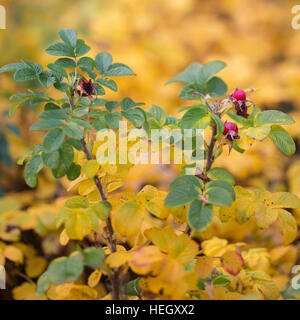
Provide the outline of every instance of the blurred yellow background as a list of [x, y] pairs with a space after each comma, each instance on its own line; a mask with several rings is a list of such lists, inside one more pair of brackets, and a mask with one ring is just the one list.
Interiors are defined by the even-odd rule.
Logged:
[[[92, 48], [90, 56], [102, 51], [110, 51], [116, 62], [121, 61], [132, 67], [138, 76], [129, 78], [125, 77], [118, 78], [119, 92], [111, 94], [110, 98], [117, 99], [129, 96], [136, 101], [146, 102], [146, 106], [150, 107], [152, 103], [159, 105], [169, 113], [176, 114], [178, 108], [188, 103], [177, 98], [181, 84], [164, 85], [166, 81], [181, 71], [193, 61], [197, 61], [203, 64], [216, 59], [224, 60], [228, 66], [219, 74], [228, 83], [230, 91], [237, 87], [242, 88], [253, 88], [257, 90], [249, 97], [261, 108], [276, 108], [292, 114], [296, 119], [300, 119], [300, 97], [299, 93], [300, 79], [299, 67], [300, 63], [300, 30], [294, 30], [291, 26], [292, 16], [291, 9], [298, 1], [283, 0], [279, 1], [227, 0], [210, 1], [192, 0], [113, 0], [91, 0], [87, 1], [67, 0], [40, 1], [36, 0], [11, 0], [2, 2], [7, 11], [7, 29], [0, 31], [1, 65], [23, 59], [46, 64], [54, 59], [43, 51], [51, 43], [57, 41], [57, 31], [63, 28], [75, 28]], [[292, 162], [276, 151], [272, 144], [267, 141], [257, 145], [245, 156], [233, 152], [230, 162], [224, 155], [221, 161], [246, 185], [254, 184], [268, 186], [272, 189], [286, 189], [286, 170]], [[10, 150], [15, 161], [39, 137], [28, 132], [29, 124], [36, 119], [35, 112], [18, 111], [17, 118], [25, 143], [19, 143], [16, 137], [11, 137]], [[0, 74], [0, 87], [1, 111], [7, 110], [10, 105], [8, 98], [10, 94], [24, 90], [21, 84], [16, 85], [9, 75]], [[17, 172], [15, 185], [10, 178], [6, 186], [11, 192], [24, 188], [24, 183], [19, 179], [21, 170], [14, 167], [13, 175]], [[288, 129], [297, 139], [300, 134], [297, 123]], [[297, 163], [297, 155], [291, 161]], [[17, 182], [23, 186], [16, 187]]]
[[[181, 84], [165, 85], [166, 81], [185, 69], [190, 63], [197, 61], [203, 64], [213, 60], [224, 60], [228, 65], [220, 74], [232, 92], [236, 87], [257, 89], [249, 97], [262, 109], [279, 109], [292, 115], [297, 123], [287, 128], [298, 144], [300, 136], [300, 30], [294, 30], [291, 25], [292, 17], [291, 9], [298, 1], [283, 0], [100, 0], [0, 0], [7, 10], [7, 30], [0, 30], [0, 66], [23, 59], [40, 63], [44, 65], [55, 60], [43, 51], [48, 45], [57, 41], [57, 32], [61, 29], [74, 28], [92, 49], [88, 55], [94, 57], [98, 52], [109, 51], [115, 59], [128, 65], [135, 71], [137, 77], [121, 77], [117, 79], [119, 93], [109, 93], [109, 98], [117, 100], [129, 96], [135, 101], [146, 103], [146, 109], [153, 104], [161, 106], [167, 113], [176, 115], [179, 107], [192, 103], [177, 99]], [[30, 150], [34, 144], [41, 141], [40, 134], [29, 132], [30, 125], [37, 120], [37, 112], [25, 106], [17, 110], [14, 120], [8, 120], [5, 111], [12, 105], [8, 99], [11, 94], [27, 90], [26, 83], [15, 83], [9, 74], [0, 74], [0, 131], [4, 132], [9, 142], [9, 150], [13, 164], [9, 167], [0, 162], [0, 183], [8, 198], [17, 200], [17, 205], [0, 200], [0, 214], [6, 211], [6, 206], [11, 210], [26, 208], [31, 217], [39, 216], [44, 226], [53, 233], [55, 216], [50, 214], [59, 210], [62, 204], [60, 200], [53, 202], [56, 198], [67, 194], [64, 188], [66, 181], [56, 183], [49, 170], [43, 170], [39, 177], [38, 189], [30, 190], [23, 181], [23, 168], [15, 164], [18, 158]], [[300, 160], [299, 151], [290, 159], [282, 155], [269, 140], [257, 144], [243, 155], [233, 151], [229, 157], [226, 151], [216, 163], [227, 168], [237, 179], [237, 183], [246, 186], [261, 186], [273, 191], [290, 191], [300, 196]], [[137, 166], [127, 179], [127, 187], [136, 190], [148, 182], [167, 188], [176, 173], [158, 168]], [[248, 227], [240, 227], [239, 233], [232, 232], [232, 225], [227, 231], [226, 226], [219, 235], [239, 241], [245, 236]], [[22, 215], [13, 216], [14, 221], [29, 229], [35, 227], [42, 236], [44, 231], [30, 219]], [[43, 241], [44, 252], [51, 254], [54, 244], [48, 244], [54, 239], [45, 237]], [[9, 123], [17, 125], [20, 130], [19, 137], [4, 126]], [[300, 211], [296, 212], [296, 216], [300, 225]], [[3, 232], [0, 237], [12, 240]]]

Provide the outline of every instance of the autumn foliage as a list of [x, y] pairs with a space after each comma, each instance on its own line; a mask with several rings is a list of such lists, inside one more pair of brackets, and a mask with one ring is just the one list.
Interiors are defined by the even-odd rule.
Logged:
[[[37, 81], [40, 87], [10, 96], [12, 103], [8, 113], [11, 119], [25, 103], [42, 106], [42, 110], [37, 116], [38, 120], [30, 127], [30, 131], [38, 131], [42, 138], [42, 143], [37, 145], [17, 162], [24, 167], [24, 179], [29, 187], [36, 188], [39, 182], [39, 172], [46, 171], [56, 179], [63, 179], [68, 195], [44, 204], [23, 209], [7, 198], [3, 202], [4, 211], [0, 215], [0, 264], [5, 265], [12, 278], [17, 274], [25, 281], [12, 288], [14, 299], [272, 299], [279, 299], [288, 295], [286, 274], [296, 261], [297, 249], [291, 245], [297, 236], [297, 223], [292, 210], [300, 207], [300, 201], [295, 194], [285, 191], [269, 191], [262, 187], [243, 188], [236, 181], [235, 177], [218, 162], [220, 156], [226, 154], [225, 161], [231, 163], [233, 153], [246, 154], [253, 145], [267, 139], [285, 156], [291, 157], [296, 151], [295, 143], [285, 127], [295, 122], [291, 116], [279, 110], [263, 110], [255, 105], [255, 90], [238, 88], [229, 93], [227, 85], [217, 74], [227, 66], [223, 61], [213, 61], [206, 64], [193, 63], [167, 83], [181, 83], [179, 97], [190, 104], [179, 109], [178, 116], [169, 115], [156, 104], [149, 108], [127, 96], [119, 101], [107, 99], [107, 91], [118, 91], [118, 77], [133, 76], [135, 71], [123, 63], [115, 62], [107, 51], [89, 56], [90, 47], [71, 28], [59, 31], [60, 42], [50, 45], [45, 52], [58, 58], [45, 67], [40, 64], [23, 60], [0, 67], [0, 72], [13, 72], [16, 82]], [[168, 188], [148, 184], [141, 186], [137, 192], [127, 191], [125, 185], [136, 165], [129, 163], [104, 164], [100, 161], [105, 143], [97, 138], [98, 131], [111, 129], [119, 138], [121, 120], [127, 120], [129, 132], [134, 127], [149, 133], [151, 129], [204, 130], [203, 153], [204, 165], [201, 169], [194, 163], [177, 164], [171, 156], [171, 165], [166, 165], [164, 169], [176, 172]], [[267, 244], [273, 236], [278, 245], [256, 246], [261, 237]], [[117, 142], [114, 151], [120, 155], [121, 145]], [[192, 155], [200, 151], [192, 144]], [[194, 174], [186, 174], [186, 169], [194, 170]], [[30, 242], [23, 237], [30, 232]], [[33, 234], [42, 241], [32, 240]], [[171, 150], [177, 149], [173, 140]], [[140, 151], [146, 143], [140, 142]], [[52, 95], [53, 88], [59, 92]], [[161, 142], [160, 152], [165, 148]]]

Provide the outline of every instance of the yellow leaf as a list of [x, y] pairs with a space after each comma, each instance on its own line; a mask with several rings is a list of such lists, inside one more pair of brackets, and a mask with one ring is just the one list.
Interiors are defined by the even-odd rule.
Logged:
[[114, 180], [109, 182], [108, 182], [106, 186], [107, 192], [112, 192], [119, 188], [123, 186], [123, 181], [121, 180]]
[[152, 274], [156, 271], [157, 273], [157, 266], [159, 266], [163, 258], [163, 255], [157, 247], [153, 246], [146, 246], [148, 247], [143, 247], [135, 250], [130, 253], [131, 257], [130, 262], [130, 266], [133, 271], [138, 274], [144, 275], [150, 273], [152, 270]]
[[296, 237], [297, 233], [297, 224], [295, 219], [292, 214], [287, 211], [283, 209], [278, 209], [278, 216], [282, 231], [283, 235], [283, 244], [286, 245], [290, 244]]
[[87, 235], [90, 230], [91, 231], [89, 218], [83, 213], [78, 212], [80, 213], [75, 213], [73, 214], [67, 219], [65, 224], [67, 236], [71, 239], [77, 239], [82, 240], [85, 235]]
[[167, 218], [169, 214], [169, 210], [164, 206], [164, 203], [165, 197], [156, 197], [146, 202], [146, 209], [151, 213], [161, 219], [165, 219]]
[[60, 235], [59, 240], [59, 241], [62, 246], [66, 246], [70, 239], [67, 234], [66, 229], [63, 229], [63, 230]]
[[21, 263], [19, 264], [23, 263], [23, 255], [22, 251], [14, 246], [10, 245], [9, 245], [5, 247], [4, 252], [5, 257], [14, 262], [18, 264]]
[[221, 239], [216, 237], [212, 237], [214, 238], [202, 242], [201, 244], [203, 251], [203, 253], [207, 256], [211, 257], [215, 257], [222, 256], [226, 251], [226, 249], [228, 242], [226, 239]]
[[19, 286], [14, 288], [12, 292], [13, 292], [13, 296], [15, 300], [44, 300], [47, 298], [43, 297], [39, 298], [36, 294], [36, 285], [31, 283], [25, 282]]
[[203, 279], [207, 278], [211, 273], [214, 267], [213, 263], [213, 259], [209, 257], [201, 256], [197, 261], [195, 265], [195, 270], [200, 278]]
[[90, 179], [94, 178], [98, 171], [100, 166], [96, 160], [89, 160], [85, 162], [82, 168], [82, 173], [84, 174]]
[[40, 275], [45, 269], [47, 265], [47, 260], [42, 257], [34, 256], [32, 257], [31, 257], [26, 260], [26, 264], [25, 271], [27, 275], [31, 278], [34, 278]]
[[136, 202], [132, 201], [127, 201], [129, 202], [124, 203], [118, 210], [113, 217], [113, 221], [115, 225], [116, 230], [123, 236], [129, 237], [137, 235], [139, 233], [141, 224], [144, 216], [142, 209]]
[[84, 285], [79, 285], [71, 283], [66, 283], [68, 284], [63, 284], [56, 287], [56, 293], [59, 297], [59, 299], [70, 300], [93, 300], [97, 298], [98, 294], [96, 290], [88, 286]]
[[270, 201], [272, 201], [272, 207], [277, 208], [300, 208], [300, 202], [299, 198], [295, 195], [291, 193], [287, 192], [276, 192], [271, 196]]
[[93, 287], [97, 286], [97, 285], [99, 282], [101, 278], [102, 272], [99, 270], [95, 270], [95, 271], [91, 273], [88, 279], [88, 285], [93, 288]]
[[230, 252], [226, 252], [222, 257], [222, 265], [225, 270], [229, 273], [233, 275], [237, 275], [241, 270], [244, 264], [244, 261], [242, 255], [237, 251], [228, 251]]
[[96, 187], [93, 181], [88, 179], [81, 182], [78, 189], [78, 193], [83, 196], [88, 194], [92, 192]]
[[265, 206], [263, 203], [259, 202], [255, 204], [254, 209], [255, 210], [254, 217], [256, 223], [259, 228], [266, 229], [276, 221], [278, 217], [278, 211], [275, 209], [270, 208]]
[[161, 229], [155, 228], [147, 229], [144, 233], [147, 238], [162, 251], [165, 252], [170, 252], [172, 249], [173, 244], [175, 241], [177, 237], [174, 231], [170, 226], [169, 228]]
[[130, 255], [128, 252], [124, 251], [118, 251], [109, 255], [107, 259], [106, 258], [106, 263], [112, 268], [116, 268], [127, 263], [130, 259]]
[[184, 265], [190, 262], [197, 255], [198, 251], [198, 246], [196, 242], [192, 240], [189, 236], [185, 234], [181, 234], [174, 242], [172, 249], [172, 252], [170, 252], [170, 256], [174, 258], [179, 263]]
[[271, 127], [269, 126], [263, 126], [261, 127], [252, 127], [245, 130], [245, 133], [250, 137], [256, 140], [258, 140], [260, 141], [265, 139], [268, 135], [271, 129]]

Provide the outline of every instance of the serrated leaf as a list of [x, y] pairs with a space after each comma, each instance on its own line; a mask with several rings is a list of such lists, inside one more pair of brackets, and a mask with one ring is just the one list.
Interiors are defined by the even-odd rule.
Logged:
[[256, 126], [259, 126], [268, 124], [273, 125], [273, 124], [280, 125], [287, 124], [291, 124], [295, 123], [295, 122], [291, 116], [280, 111], [276, 110], [266, 110], [268, 111], [264, 111], [257, 114], [254, 121], [255, 121]]
[[111, 65], [110, 65], [105, 73], [106, 76], [124, 76], [135, 75], [133, 71], [129, 67], [124, 64], [120, 63], [115, 63]]
[[278, 126], [272, 126], [271, 130], [269, 134], [269, 137], [281, 152], [290, 157], [295, 153], [296, 149], [295, 143], [291, 136], [282, 127]]
[[223, 80], [218, 77], [212, 77], [206, 84], [206, 90], [208, 94], [212, 97], [217, 98], [221, 97], [225, 95], [228, 89], [227, 85], [226, 84]]
[[39, 130], [46, 130], [63, 126], [63, 122], [59, 121], [61, 120], [52, 119], [48, 119], [50, 120], [45, 120], [34, 123], [30, 128], [30, 131]]
[[207, 174], [208, 178], [209, 178], [212, 180], [220, 180], [228, 182], [230, 185], [234, 185], [235, 184], [235, 180], [232, 174], [231, 174], [225, 169], [220, 167], [217, 167], [210, 169]]
[[43, 140], [43, 145], [44, 149], [47, 153], [51, 153], [59, 149], [64, 141], [65, 137], [65, 134], [61, 129], [57, 128], [48, 132], [45, 136]]
[[72, 29], [63, 29], [58, 32], [59, 37], [68, 45], [74, 48], [76, 47], [77, 35], [76, 31], [75, 31]]
[[182, 206], [198, 198], [200, 191], [203, 186], [199, 178], [192, 176], [182, 176], [175, 179], [170, 185], [170, 191], [168, 195], [165, 200], [165, 205], [170, 208], [175, 207]]
[[75, 57], [74, 49], [64, 43], [59, 42], [51, 45], [46, 49], [46, 52], [51, 55], [58, 56], [64, 56], [71, 57]]
[[205, 129], [209, 124], [211, 119], [209, 114], [208, 114], [203, 110], [199, 108], [194, 108], [189, 110], [184, 114], [184, 115], [181, 120], [181, 128], [184, 129]]
[[24, 177], [27, 184], [29, 186], [32, 188], [36, 187], [37, 183], [37, 174], [43, 167], [43, 163], [41, 155], [38, 155], [34, 156], [26, 163], [24, 173]]
[[96, 80], [96, 82], [114, 91], [117, 91], [117, 84], [112, 79], [100, 78]]
[[199, 232], [205, 230], [212, 221], [213, 213], [212, 206], [210, 205], [203, 206], [202, 201], [198, 200], [200, 199], [196, 199], [191, 202], [188, 212], [188, 216], [187, 217], [189, 226], [197, 232]]
[[112, 57], [109, 53], [105, 52], [103, 52], [101, 53], [96, 55], [95, 60], [95, 61], [97, 65], [97, 69], [101, 75], [104, 75], [108, 69], [112, 62]]

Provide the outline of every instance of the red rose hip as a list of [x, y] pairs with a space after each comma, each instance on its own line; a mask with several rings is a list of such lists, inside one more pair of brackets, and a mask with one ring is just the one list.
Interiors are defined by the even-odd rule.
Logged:
[[240, 101], [246, 100], [246, 94], [244, 90], [237, 90], [233, 93], [232, 97], [237, 100]]

